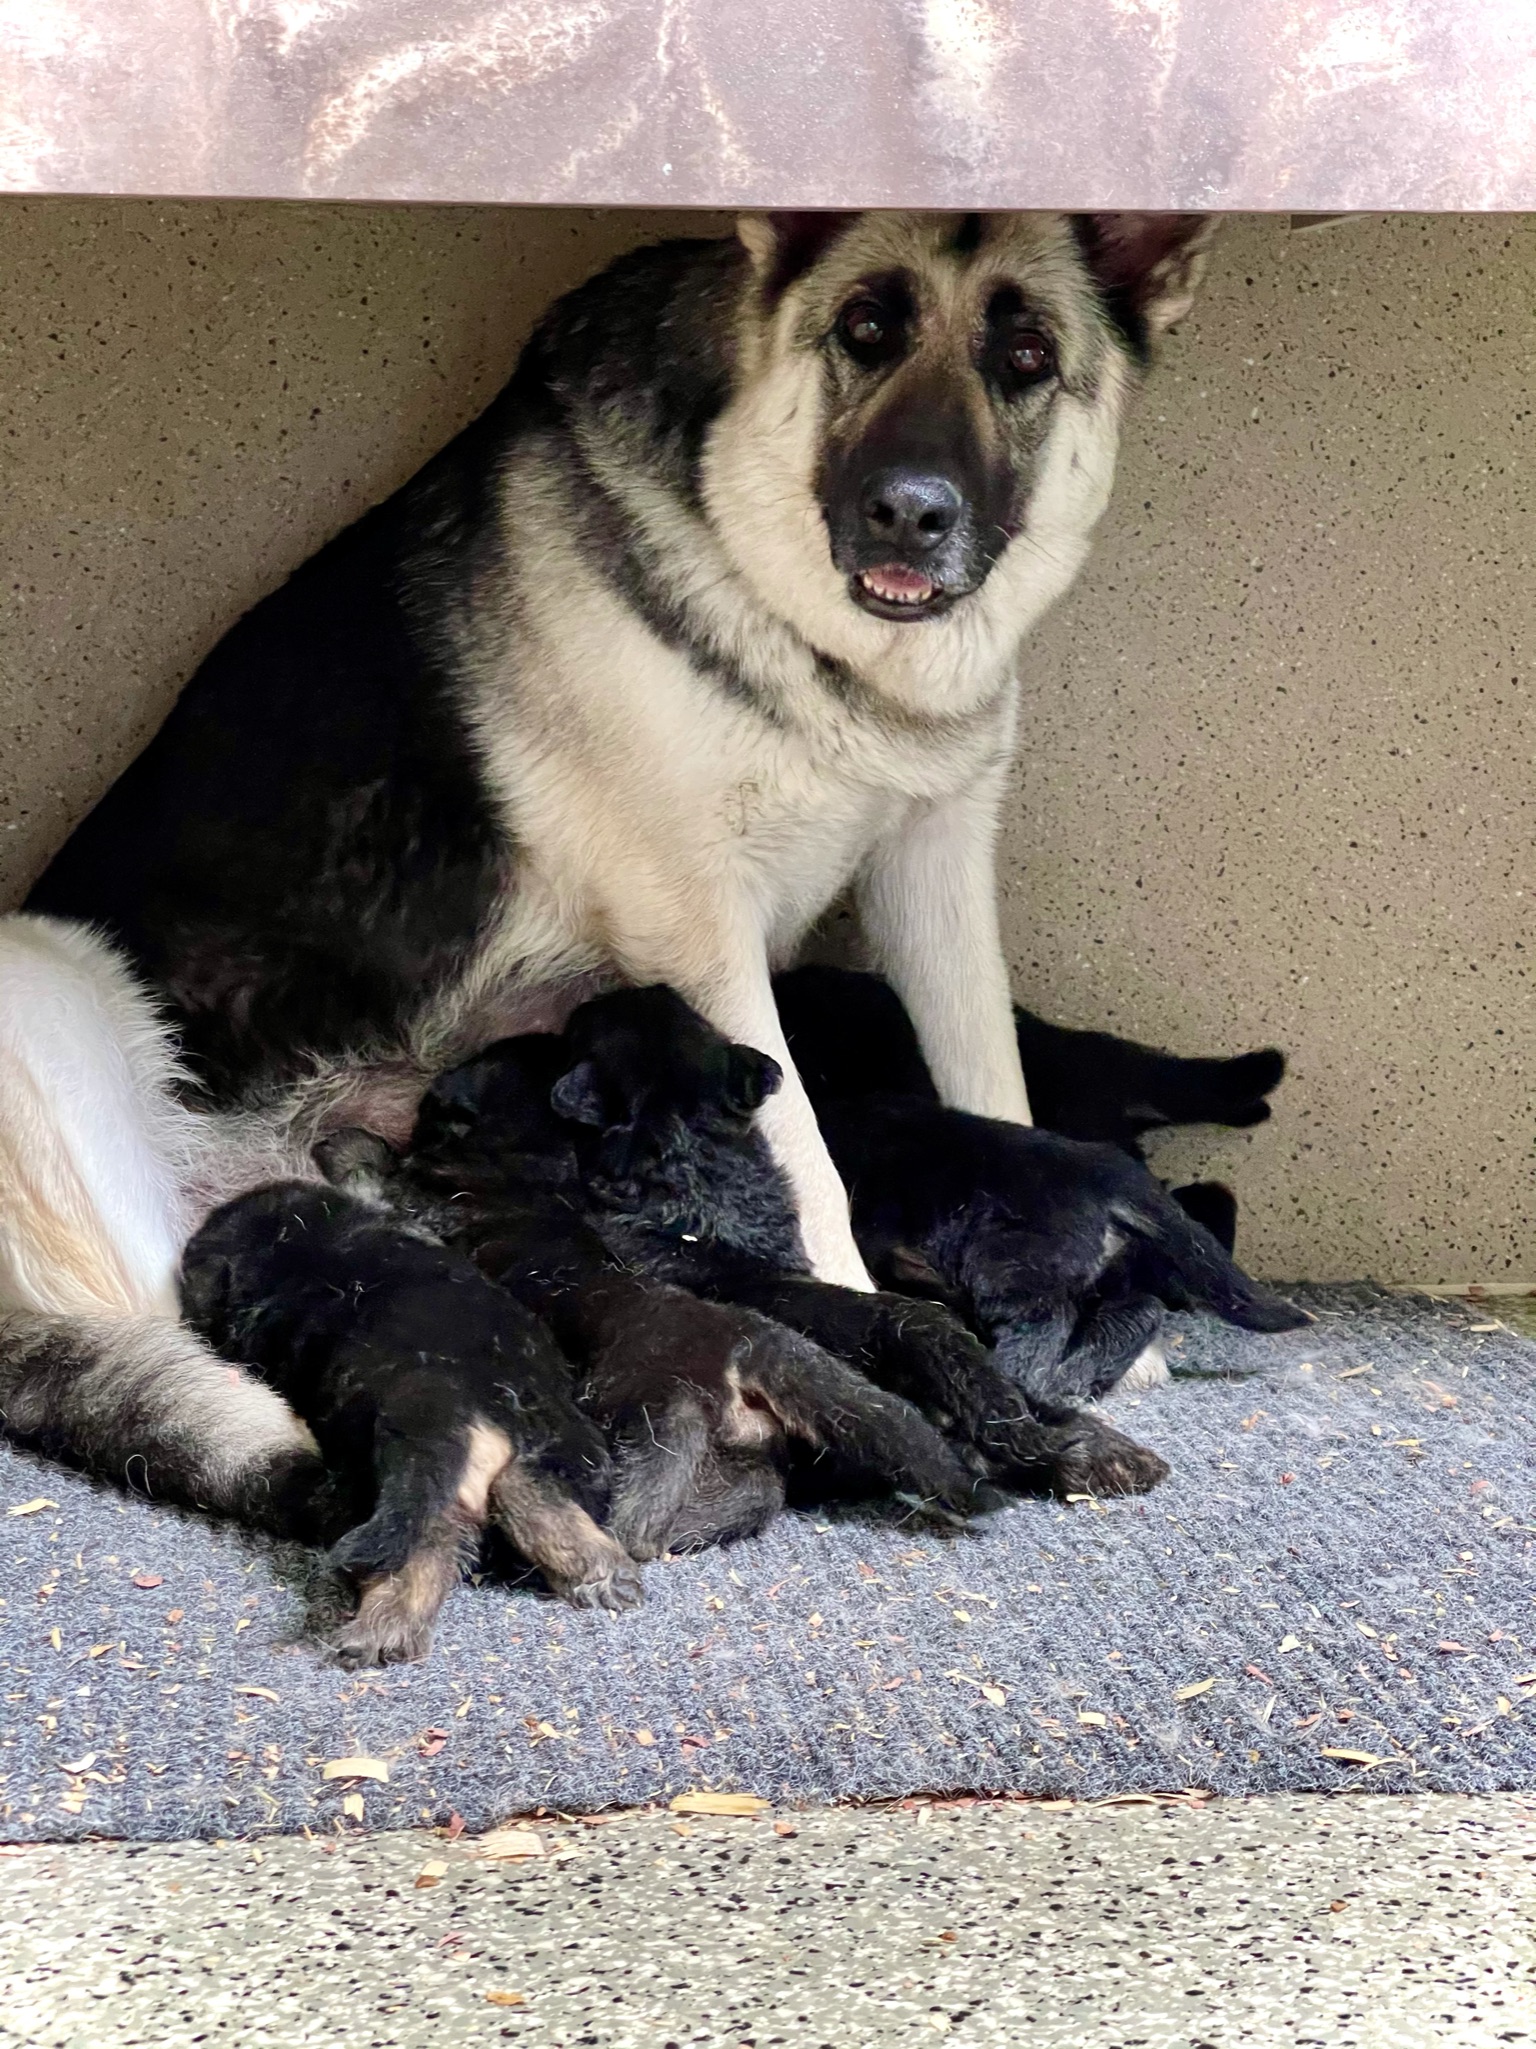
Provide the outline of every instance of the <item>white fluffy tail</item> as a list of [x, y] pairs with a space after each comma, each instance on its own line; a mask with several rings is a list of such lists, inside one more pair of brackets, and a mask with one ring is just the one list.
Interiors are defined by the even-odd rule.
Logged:
[[90, 929], [49, 918], [18, 915], [0, 919], [0, 1307], [60, 1316], [176, 1314], [175, 1269], [187, 1228], [182, 1193], [200, 1119], [177, 1098], [182, 1076], [165, 1026], [152, 999], [110, 945]]
[[151, 1315], [46, 1317], [24, 1312], [0, 1314], [0, 1425], [11, 1439], [149, 1495], [228, 1514], [284, 1535], [307, 1536], [323, 1471], [311, 1434], [279, 1396], [237, 1367], [218, 1358], [193, 1332], [172, 1321]]

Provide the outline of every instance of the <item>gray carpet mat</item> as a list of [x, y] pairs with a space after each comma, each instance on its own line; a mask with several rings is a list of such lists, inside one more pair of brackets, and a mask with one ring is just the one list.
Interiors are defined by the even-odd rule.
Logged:
[[[1173, 1480], [1140, 1502], [1023, 1502], [958, 1537], [864, 1516], [788, 1517], [752, 1544], [648, 1568], [646, 1608], [623, 1618], [592, 1617], [488, 1580], [452, 1598], [429, 1664], [352, 1676], [328, 1668], [297, 1638], [317, 1583], [308, 1559], [119, 1494], [25, 1456], [0, 1451], [0, 1542], [5, 1548], [0, 1838], [230, 1836], [336, 1826], [348, 1794], [360, 1794], [365, 1827], [462, 1819], [473, 1830], [539, 1805], [570, 1813], [665, 1799], [687, 1789], [742, 1789], [784, 1801], [1005, 1789], [1076, 1798], [1200, 1786], [1231, 1794], [1342, 1787], [1476, 1791], [1536, 1786], [1535, 1343], [1493, 1325], [1496, 1313], [1357, 1287], [1302, 1290], [1317, 1323], [1282, 1338], [1249, 1338], [1198, 1318], [1181, 1325], [1175, 1383], [1114, 1405], [1119, 1421], [1173, 1462]], [[388, 1779], [325, 1778], [328, 1761], [373, 1758]]]

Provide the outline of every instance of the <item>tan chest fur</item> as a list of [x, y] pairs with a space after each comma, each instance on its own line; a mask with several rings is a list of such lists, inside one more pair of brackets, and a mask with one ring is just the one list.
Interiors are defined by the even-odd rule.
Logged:
[[757, 631], [733, 679], [699, 667], [652, 632], [571, 545], [553, 541], [544, 545], [522, 584], [515, 628], [481, 676], [481, 735], [520, 864], [515, 907], [497, 953], [521, 952], [531, 968], [583, 966], [605, 950], [615, 926], [674, 919], [688, 903], [723, 891], [748, 911], [771, 952], [782, 955], [847, 884], [871, 848], [924, 808], [954, 794], [1012, 747], [1013, 690], [1006, 680], [966, 716], [928, 722], [893, 713], [853, 679], [829, 676], [795, 637], [779, 629]]

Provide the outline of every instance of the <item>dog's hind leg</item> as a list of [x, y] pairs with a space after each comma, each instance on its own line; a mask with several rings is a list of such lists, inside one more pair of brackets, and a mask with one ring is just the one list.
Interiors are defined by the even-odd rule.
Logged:
[[749, 1361], [734, 1369], [742, 1396], [759, 1400], [777, 1417], [787, 1434], [835, 1453], [846, 1465], [897, 1490], [963, 1510], [975, 1501], [977, 1482], [948, 1443], [910, 1402], [875, 1385], [856, 1369], [791, 1331], [769, 1328], [754, 1344]]
[[952, 1312], [936, 1302], [890, 1293], [867, 1295], [830, 1287], [802, 1277], [788, 1276], [753, 1283], [732, 1293], [860, 1368], [879, 1387], [915, 1405], [936, 1428], [980, 1451], [1010, 1484], [1049, 1490], [1055, 1486], [1055, 1441], [1051, 1429], [1031, 1416], [1023, 1392], [1000, 1374], [987, 1348]]
[[1164, 1306], [1154, 1295], [1138, 1293], [1096, 1303], [1085, 1312], [1061, 1365], [1063, 1378], [1070, 1369], [1073, 1376], [1072, 1396], [1093, 1399], [1120, 1385], [1131, 1391], [1167, 1381], [1168, 1372], [1159, 1341], [1164, 1323]]
[[717, 1451], [697, 1495], [685, 1505], [672, 1525], [667, 1548], [674, 1552], [692, 1552], [761, 1534], [782, 1510], [785, 1499], [784, 1477], [765, 1454]]
[[425, 1520], [413, 1545], [397, 1570], [364, 1577], [357, 1613], [330, 1638], [330, 1647], [337, 1660], [349, 1668], [418, 1661], [428, 1656], [440, 1610], [473, 1558], [480, 1530], [457, 1506]]
[[1237, 1200], [1232, 1191], [1220, 1182], [1197, 1181], [1169, 1190], [1171, 1197], [1187, 1215], [1207, 1229], [1229, 1256], [1235, 1250], [1238, 1210]]
[[690, 1504], [708, 1487], [713, 1461], [712, 1434], [700, 1397], [690, 1389], [677, 1388], [661, 1403], [644, 1402], [626, 1414], [615, 1430], [617, 1442], [616, 1473], [608, 1520], [610, 1531], [634, 1560], [651, 1561], [673, 1547], [673, 1532]]
[[490, 1512], [494, 1521], [521, 1554], [540, 1568], [552, 1591], [576, 1606], [599, 1606], [615, 1612], [638, 1605], [643, 1598], [642, 1580], [630, 1556], [615, 1538], [601, 1528], [558, 1482], [514, 1454], [490, 1486]]
[[1068, 1357], [1076, 1322], [1075, 1306], [1043, 1302], [1032, 1304], [1027, 1314], [1016, 1314], [993, 1327], [988, 1319], [981, 1326], [990, 1330], [998, 1364], [1005, 1377], [1015, 1383], [1036, 1412], [1083, 1398], [1086, 1393]]
[[783, 1478], [772, 1462], [768, 1439], [779, 1442], [778, 1425], [763, 1415], [757, 1445], [719, 1445], [700, 1398], [690, 1389], [679, 1389], [660, 1412], [648, 1406], [624, 1422], [609, 1526], [633, 1557], [648, 1561], [669, 1552], [692, 1552], [759, 1533], [782, 1509], [784, 1497]]
[[1214, 1235], [1157, 1183], [1153, 1182], [1115, 1210], [1115, 1221], [1135, 1235], [1134, 1255], [1139, 1278], [1160, 1295], [1176, 1289], [1192, 1304], [1209, 1309], [1236, 1327], [1270, 1334], [1301, 1327], [1311, 1320], [1308, 1314], [1246, 1274]]
[[1102, 1352], [1069, 1352], [1073, 1324], [1069, 1311], [1047, 1311], [1037, 1323], [1012, 1326], [1016, 1378], [1005, 1377], [984, 1345], [942, 1306], [909, 1297], [857, 1295], [793, 1277], [763, 1284], [752, 1292], [753, 1306], [776, 1313], [836, 1351], [848, 1350], [888, 1390], [914, 1403], [949, 1433], [974, 1447], [1002, 1483], [1036, 1492], [1113, 1494], [1145, 1491], [1166, 1476], [1168, 1468], [1159, 1457], [1094, 1418], [1079, 1418], [1067, 1404], [1088, 1397], [1101, 1370], [1116, 1380], [1144, 1350], [1162, 1319], [1157, 1303], [1151, 1330], [1144, 1334], [1135, 1315], [1103, 1314]]

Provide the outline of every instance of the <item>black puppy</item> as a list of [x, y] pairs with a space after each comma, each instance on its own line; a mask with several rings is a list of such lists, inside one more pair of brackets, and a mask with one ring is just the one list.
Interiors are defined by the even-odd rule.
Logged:
[[[1118, 1142], [1087, 1142], [983, 1119], [941, 1107], [906, 1013], [891, 990], [875, 977], [810, 968], [778, 979], [780, 1011], [834, 1158], [851, 1191], [856, 1235], [876, 1277], [945, 1299], [994, 1344], [1033, 1403], [1052, 1404], [1098, 1394], [1114, 1384], [1161, 1326], [1163, 1302], [1207, 1308], [1241, 1327], [1267, 1332], [1300, 1326], [1306, 1315], [1245, 1276], [1199, 1214], [1230, 1230], [1230, 1197], [1216, 1187], [1181, 1191], [1192, 1215], [1140, 1165], [1139, 1136], [1191, 1109], [1215, 1120], [1251, 1124], [1269, 1113], [1258, 1086], [1279, 1080], [1279, 1054], [1246, 1055], [1234, 1062], [1188, 1063], [1103, 1036], [1041, 1028], [1056, 1049], [1055, 1106], [1079, 1130], [1113, 1131]], [[1096, 1070], [1105, 1077], [1096, 1108], [1092, 1102]]]
[[975, 1337], [943, 1308], [897, 1294], [863, 1294], [812, 1279], [786, 1185], [754, 1125], [755, 1112], [781, 1079], [775, 1062], [752, 1049], [729, 1043], [670, 989], [658, 987], [600, 996], [573, 1013], [564, 1038], [569, 1068], [552, 1086], [553, 1107], [576, 1126], [576, 1152], [594, 1226], [611, 1252], [632, 1268], [722, 1301], [750, 1307], [796, 1329], [919, 1407], [943, 1428], [984, 1456], [995, 1475], [1011, 1484], [1073, 1492], [1135, 1492], [1155, 1484], [1168, 1471], [1161, 1459], [1089, 1416], [1034, 1417]]
[[[532, 1036], [504, 1042], [438, 1080], [422, 1103], [410, 1152], [399, 1165], [395, 1194], [475, 1259], [479, 1269], [543, 1318], [584, 1375], [580, 1401], [609, 1433], [616, 1467], [607, 1526], [633, 1557], [645, 1559], [754, 1533], [783, 1506], [786, 1473], [810, 1464], [814, 1484], [839, 1494], [881, 1484], [917, 1499], [963, 1508], [975, 1500], [976, 1478], [918, 1412], [789, 1329], [749, 1310], [707, 1302], [625, 1266], [584, 1221], [588, 1207], [568, 1126], [553, 1109], [551, 1095], [570, 1059], [560, 1039]], [[380, 1164], [376, 1142], [330, 1142], [321, 1159], [328, 1173], [366, 1175]]]
[[284, 1396], [311, 1427], [334, 1479], [337, 1522], [346, 1529], [330, 1556], [362, 1587], [357, 1613], [333, 1640], [336, 1653], [349, 1664], [382, 1663], [426, 1656], [440, 1607], [473, 1556], [486, 1522], [494, 1522], [558, 1593], [578, 1605], [631, 1606], [641, 1598], [640, 1578], [618, 1543], [597, 1526], [610, 1473], [603, 1437], [570, 1398], [568, 1365], [536, 1318], [457, 1255], [338, 1189], [286, 1182], [255, 1191], [215, 1211], [187, 1246], [182, 1265], [182, 1313], [223, 1355], [248, 1367]]
[[[1228, 1058], [1186, 1058], [1102, 1033], [1057, 1026], [1015, 1005], [1016, 1030], [1036, 1126], [1075, 1139], [1113, 1143], [1140, 1161], [1146, 1158], [1140, 1140], [1156, 1129], [1206, 1123], [1246, 1129], [1266, 1121], [1272, 1113], [1268, 1098], [1285, 1074], [1285, 1056], [1277, 1049], [1263, 1049]], [[910, 1021], [893, 988], [877, 975], [815, 964], [776, 976], [773, 988], [782, 1023], [812, 1100], [839, 1100], [869, 1094], [939, 1099]]]

